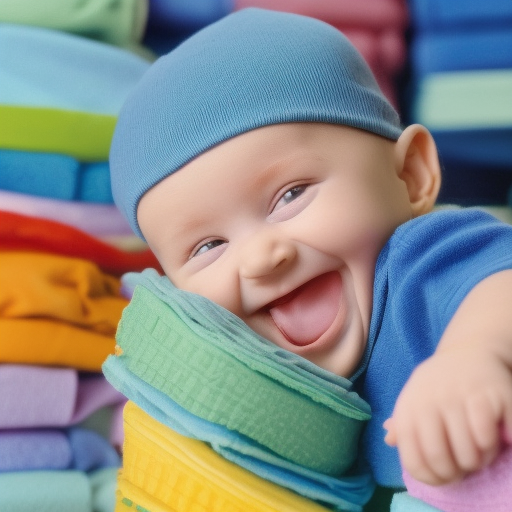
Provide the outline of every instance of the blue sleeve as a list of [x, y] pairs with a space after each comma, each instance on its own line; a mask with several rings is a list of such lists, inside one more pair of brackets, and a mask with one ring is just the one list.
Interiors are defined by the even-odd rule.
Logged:
[[397, 397], [415, 366], [433, 354], [444, 331], [460, 304], [473, 287], [492, 274], [512, 267], [512, 227], [499, 221], [492, 216], [477, 210], [445, 210], [419, 217], [399, 227], [380, 255], [376, 269], [372, 318], [368, 342], [362, 365], [358, 373], [357, 388], [372, 407], [372, 418], [365, 433], [365, 451], [378, 483], [389, 486], [402, 486], [401, 472], [396, 449], [388, 447], [383, 441], [382, 423], [391, 415]]

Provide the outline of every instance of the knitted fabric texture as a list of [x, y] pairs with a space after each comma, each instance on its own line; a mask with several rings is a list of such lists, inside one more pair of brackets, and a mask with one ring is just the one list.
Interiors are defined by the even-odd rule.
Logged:
[[288, 122], [322, 122], [356, 127], [395, 140], [400, 136], [401, 129], [398, 115], [383, 95], [365, 61], [344, 35], [332, 26], [315, 19], [293, 14], [251, 8], [234, 13], [198, 32], [166, 56], [161, 57], [148, 71], [121, 110], [111, 147], [110, 158], [114, 200], [138, 235], [142, 236], [136, 217], [138, 203], [146, 191], [202, 153], [226, 140], [259, 127]]

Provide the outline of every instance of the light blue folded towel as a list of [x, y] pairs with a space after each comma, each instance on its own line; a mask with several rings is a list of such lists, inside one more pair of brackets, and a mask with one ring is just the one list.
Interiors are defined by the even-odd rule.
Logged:
[[439, 509], [435, 508], [420, 500], [411, 496], [406, 492], [400, 493], [395, 493], [392, 500], [391, 505], [390, 512], [444, 512]]
[[8, 105], [46, 107], [112, 115], [117, 115], [123, 103], [151, 63], [131, 52], [108, 44], [50, 29], [11, 24], [0, 24], [0, 103]]

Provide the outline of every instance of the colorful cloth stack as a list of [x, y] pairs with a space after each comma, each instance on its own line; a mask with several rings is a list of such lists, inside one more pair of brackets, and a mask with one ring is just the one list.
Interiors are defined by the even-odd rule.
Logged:
[[129, 0], [121, 2], [53, 0], [38, 8], [32, 1], [3, 1], [0, 7], [0, 252], [0, 511], [51, 510], [55, 512], [110, 512], [114, 509], [116, 477], [122, 461], [119, 452], [123, 442], [122, 409], [127, 399], [113, 388], [101, 373], [101, 364], [115, 348], [115, 329], [128, 300], [122, 296], [119, 277], [122, 273], [156, 265], [155, 257], [139, 242], [134, 246], [130, 229], [113, 204], [107, 156], [119, 107], [150, 63], [134, 52], [146, 23], [147, 1]]
[[0, 416], [0, 510], [21, 511], [42, 507], [50, 510], [112, 511], [112, 487], [121, 460], [116, 447], [122, 443], [122, 430], [119, 418], [126, 399], [109, 385], [99, 371], [102, 360], [113, 351], [115, 329], [126, 301], [120, 294], [119, 278], [102, 273], [97, 266], [87, 260], [34, 251], [1, 250], [0, 255]]
[[508, 0], [492, 0], [485, 2], [457, 0], [450, 2], [440, 2], [436, 0], [410, 0], [411, 16], [414, 32], [411, 45], [411, 65], [414, 78], [413, 92], [412, 121], [421, 123], [431, 130], [438, 146], [444, 170], [444, 180], [440, 201], [472, 204], [501, 204], [512, 203], [512, 6]]
[[328, 510], [361, 511], [374, 489], [373, 479], [358, 458], [358, 437], [370, 413], [368, 405], [353, 392], [349, 381], [326, 372], [305, 360], [281, 349], [254, 333], [237, 317], [200, 296], [177, 290], [167, 279], [148, 269], [140, 274], [128, 274], [123, 279], [126, 291], [135, 289], [129, 306], [124, 310], [117, 334], [117, 356], [109, 356], [102, 369], [110, 383], [129, 399], [124, 415], [125, 435], [123, 465], [118, 482], [117, 510], [172, 510], [239, 511]]

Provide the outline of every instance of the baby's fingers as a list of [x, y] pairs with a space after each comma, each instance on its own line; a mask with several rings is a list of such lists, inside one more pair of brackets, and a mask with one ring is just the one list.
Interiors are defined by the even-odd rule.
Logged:
[[462, 475], [454, 459], [450, 448], [446, 431], [442, 419], [436, 410], [432, 410], [428, 413], [424, 413], [421, 419], [416, 417], [411, 427], [406, 427], [398, 433], [398, 446], [403, 467], [410, 473], [413, 478], [431, 485], [439, 485], [456, 479]]
[[[486, 462], [486, 458], [485, 453], [480, 445], [476, 441], [473, 430], [466, 411], [462, 405], [454, 405], [444, 412], [443, 416], [447, 435], [452, 454], [458, 470], [458, 476], [477, 470], [484, 466]], [[496, 430], [492, 423], [487, 426]], [[489, 444], [488, 449], [493, 448]]]
[[487, 396], [480, 394], [468, 399], [467, 410], [468, 423], [475, 443], [478, 447], [482, 454], [482, 466], [491, 462], [498, 452], [500, 441], [500, 434], [498, 426], [500, 420], [499, 407], [492, 403]]

